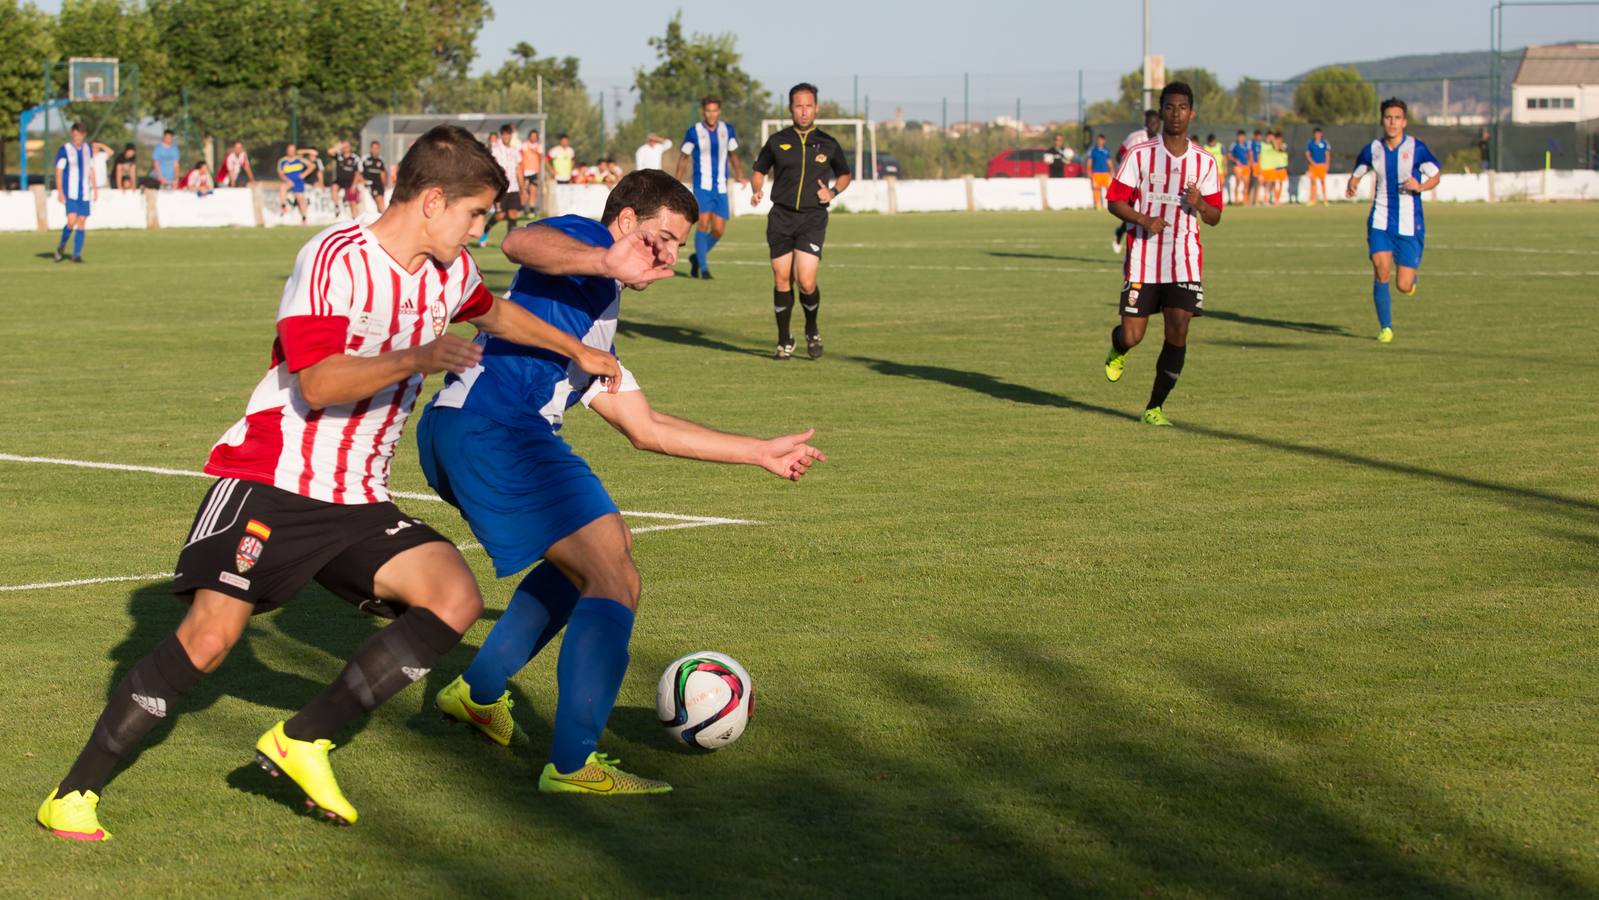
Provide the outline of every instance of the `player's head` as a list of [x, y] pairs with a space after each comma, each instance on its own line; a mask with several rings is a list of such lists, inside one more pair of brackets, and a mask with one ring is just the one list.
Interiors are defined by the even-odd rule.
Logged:
[[1064, 146], [1065, 138], [1063, 134], [1056, 134], [1054, 137], [1055, 144], [1058, 146]]
[[291, 141], [285, 146], [284, 155], [287, 157], [293, 157], [297, 155], [298, 151], [297, 145]]
[[[611, 230], [613, 237], [619, 238], [640, 230], [659, 238], [663, 255], [662, 264], [675, 265], [678, 247], [687, 239], [699, 212], [696, 200], [687, 187], [665, 171], [654, 169], [640, 169], [623, 176], [610, 191], [600, 221]], [[641, 291], [646, 285], [629, 285]]]
[[563, 133], [558, 136], [558, 143], [564, 147], [569, 146], [569, 137], [567, 133]]
[[421, 232], [426, 252], [443, 263], [455, 259], [468, 241], [481, 237], [486, 217], [509, 185], [503, 170], [485, 145], [464, 129], [454, 125], [438, 125], [422, 135], [405, 154], [399, 164], [390, 206], [402, 220], [409, 218]]
[[1236, 132], [1236, 142], [1242, 143], [1247, 139], [1247, 133], [1241, 129]]
[[802, 129], [810, 128], [814, 123], [816, 116], [818, 96], [818, 89], [813, 84], [802, 82], [793, 86], [788, 92], [789, 108], [795, 126]]
[[1161, 115], [1158, 110], [1144, 110], [1144, 124], [1146, 131], [1153, 133], [1160, 127], [1161, 119]]
[[1380, 110], [1381, 120], [1386, 136], [1391, 139], [1401, 136], [1408, 124], [1408, 106], [1404, 101], [1396, 97], [1391, 97], [1381, 102]]
[[371, 156], [376, 157], [380, 155], [381, 145], [379, 141], [373, 140], [369, 146], [369, 152]]
[[86, 130], [84, 125], [80, 122], [74, 122], [70, 127], [70, 142], [76, 146], [81, 146], [86, 136]]
[[1206, 140], [1206, 144], [1213, 144], [1217, 143], [1217, 136], [1213, 133], [1207, 135]]
[[162, 143], [166, 145], [172, 144], [176, 134], [170, 129], [163, 130], [162, 139]]
[[537, 142], [540, 135], [539, 129], [530, 129], [528, 133], [528, 140], [532, 142]]
[[1160, 93], [1160, 118], [1163, 124], [1165, 133], [1169, 135], [1185, 135], [1193, 116], [1193, 91], [1185, 82], [1175, 81], [1167, 84]]
[[719, 97], [713, 95], [703, 97], [701, 101], [701, 108], [704, 121], [707, 125], [714, 126], [719, 122], [721, 107], [721, 101]]
[[1318, 126], [1313, 129], [1313, 137], [1318, 140], [1322, 139], [1324, 132], [1321, 127]]
[[1261, 139], [1263, 135], [1261, 129], [1255, 129], [1252, 135], [1253, 139], [1257, 141]]
[[1106, 136], [1102, 133], [1100, 133], [1095, 135], [1095, 142], [1097, 146], [1104, 147], [1106, 143]]

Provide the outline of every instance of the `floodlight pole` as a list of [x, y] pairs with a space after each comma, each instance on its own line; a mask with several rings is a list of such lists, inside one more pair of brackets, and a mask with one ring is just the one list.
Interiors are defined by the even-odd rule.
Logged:
[[1143, 76], [1143, 110], [1152, 109], [1152, 75], [1150, 63], [1151, 42], [1150, 33], [1150, 7], [1149, 0], [1143, 0], [1143, 58], [1141, 67]]

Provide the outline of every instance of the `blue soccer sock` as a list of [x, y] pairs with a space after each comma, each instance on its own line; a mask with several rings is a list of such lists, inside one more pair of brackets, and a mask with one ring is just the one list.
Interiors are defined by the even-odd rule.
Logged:
[[63, 227], [60, 239], [58, 246], [64, 249], [73, 231], [72, 226], [68, 225]]
[[695, 251], [701, 268], [704, 269], [707, 265], [707, 261], [708, 255], [713, 245], [709, 232], [696, 230], [695, 235]]
[[1390, 286], [1387, 282], [1373, 282], [1373, 297], [1377, 315], [1382, 328], [1392, 328]]
[[579, 598], [579, 591], [555, 565], [546, 561], [533, 569], [520, 583], [511, 600], [463, 676], [469, 688], [472, 702], [485, 705], [496, 702], [506, 692], [508, 680], [524, 667], [565, 626]]
[[712, 232], [706, 232], [707, 240], [706, 253], [708, 253], [715, 248], [719, 242], [720, 238]]
[[629, 661], [628, 646], [635, 616], [633, 611], [617, 601], [594, 597], [581, 598], [571, 616], [558, 663], [557, 674], [559, 695], [554, 724], [554, 736], [550, 761], [558, 772], [565, 774], [578, 771], [595, 750], [616, 699]]
[[85, 239], [85, 231], [81, 228], [74, 231], [74, 247], [73, 252], [75, 256], [81, 255]]

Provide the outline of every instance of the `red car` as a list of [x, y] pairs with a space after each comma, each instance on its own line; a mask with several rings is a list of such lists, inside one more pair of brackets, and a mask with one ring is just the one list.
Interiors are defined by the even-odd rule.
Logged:
[[[1049, 176], [1049, 167], [1048, 157], [1054, 152], [1050, 149], [1033, 149], [1013, 148], [1001, 152], [990, 159], [987, 165], [986, 178]], [[1065, 163], [1064, 177], [1081, 177], [1083, 173], [1082, 166], [1074, 161]]]

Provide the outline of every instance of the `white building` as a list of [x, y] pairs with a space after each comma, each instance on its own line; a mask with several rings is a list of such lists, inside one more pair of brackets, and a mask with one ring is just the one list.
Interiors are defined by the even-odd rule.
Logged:
[[1512, 88], [1512, 121], [1519, 123], [1551, 123], [1578, 122], [1599, 117], [1599, 44], [1587, 43], [1529, 47], [1516, 75]]

